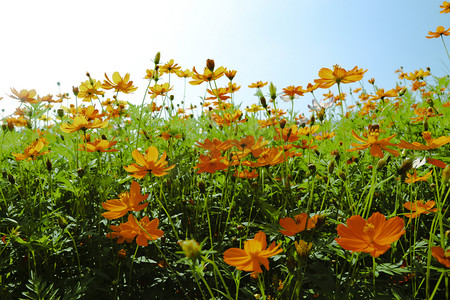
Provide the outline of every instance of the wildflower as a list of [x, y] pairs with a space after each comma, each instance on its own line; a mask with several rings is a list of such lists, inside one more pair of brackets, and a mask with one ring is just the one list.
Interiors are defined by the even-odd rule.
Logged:
[[445, 267], [450, 268], [450, 249], [447, 249], [444, 253], [444, 249], [443, 248], [439, 246], [440, 247], [431, 247], [432, 252], [432, 256], [436, 258], [438, 261], [440, 263], [445, 266]]
[[381, 88], [377, 90], [376, 95], [371, 96], [371, 100], [373, 101], [381, 99], [382, 101], [387, 97], [397, 97], [398, 95], [397, 91], [394, 89], [393, 89], [386, 91], [383, 89]]
[[95, 152], [117, 152], [120, 150], [114, 149], [107, 149], [113, 147], [117, 142], [118, 141], [114, 141], [114, 137], [113, 140], [109, 141], [105, 139], [97, 139], [93, 141], [95, 142], [87, 142], [85, 146], [85, 144], [79, 144], [80, 150], [79, 148], [80, 151]]
[[245, 169], [240, 170], [242, 171], [235, 170], [237, 171], [232, 175], [235, 177], [241, 178], [244, 179], [253, 179], [259, 176], [255, 169], [251, 171], [251, 172]]
[[125, 215], [129, 211], [140, 211], [147, 207], [149, 203], [142, 204], [138, 204], [148, 198], [148, 194], [142, 195], [140, 194], [141, 189], [139, 183], [133, 181], [131, 185], [130, 192], [124, 192], [119, 195], [119, 199], [108, 200], [104, 203], [102, 203], [103, 208], [110, 211], [101, 214], [104, 217], [110, 220], [119, 218]]
[[428, 119], [429, 118], [438, 116], [442, 116], [444, 114], [435, 114], [432, 108], [415, 108], [414, 111], [414, 113], [418, 116], [416, 117], [411, 118], [411, 123], [415, 123], [422, 122]]
[[295, 241], [295, 248], [297, 253], [299, 257], [306, 257], [308, 256], [313, 244], [312, 243], [308, 243], [303, 240], [298, 241], [300, 242]]
[[421, 214], [427, 214], [431, 212], [436, 212], [437, 208], [432, 209], [435, 204], [435, 201], [427, 201], [424, 205], [423, 201], [419, 200], [421, 201], [415, 201], [414, 203], [410, 202], [406, 202], [403, 206], [407, 209], [411, 211], [412, 212], [405, 215], [409, 218], [415, 218]]
[[173, 87], [170, 87], [169, 83], [165, 83], [161, 85], [160, 84], [156, 84], [152, 87], [149, 87], [149, 92], [147, 93], [151, 94], [151, 98], [153, 99], [155, 98], [159, 95], [163, 96], [167, 94]]
[[88, 121], [88, 119], [83, 115], [77, 115], [73, 120], [73, 124], [69, 124], [63, 123], [60, 127], [60, 129], [64, 132], [69, 133], [81, 130], [86, 131], [87, 129], [100, 128], [104, 128], [108, 125], [108, 121], [103, 121], [100, 119], [95, 119], [92, 121]]
[[340, 224], [337, 227], [337, 232], [340, 237], [335, 239], [340, 246], [346, 250], [354, 252], [361, 252], [370, 253], [374, 258], [386, 252], [390, 248], [392, 243], [396, 242], [405, 232], [403, 219], [399, 217], [392, 218], [386, 221], [386, 217], [380, 213], [376, 212], [366, 220], [358, 215], [350, 217], [347, 221], [347, 226]]
[[180, 69], [176, 71], [176, 75], [181, 78], [187, 78], [192, 76], [193, 74], [193, 72], [188, 69], [184, 70], [184, 71]]
[[228, 70], [225, 72], [225, 76], [231, 81], [233, 80], [237, 72], [236, 70]]
[[262, 106], [254, 104], [252, 104], [251, 107], [244, 109], [248, 112], [251, 113], [255, 113], [259, 111], [264, 110], [264, 108]]
[[99, 95], [104, 95], [104, 92], [99, 90], [102, 86], [101, 82], [97, 80], [93, 79], [90, 79], [86, 81], [81, 83], [77, 96], [78, 98], [83, 99], [84, 102], [88, 102], [97, 99]]
[[417, 175], [417, 170], [414, 170], [414, 172], [412, 175], [409, 173], [406, 174], [408, 178], [405, 179], [405, 182], [408, 183], [414, 183], [420, 181], [426, 181], [431, 177], [432, 171], [431, 171], [425, 175], [420, 177], [418, 176]]
[[365, 149], [370, 148], [370, 154], [375, 157], [383, 158], [384, 156], [382, 149], [390, 153], [395, 156], [399, 155], [398, 151], [387, 148], [386, 146], [398, 146], [395, 144], [389, 143], [391, 139], [397, 135], [395, 133], [389, 137], [379, 140], [378, 140], [380, 132], [379, 129], [379, 125], [369, 125], [369, 130], [367, 140], [365, 140], [359, 136], [352, 130], [352, 134], [354, 138], [363, 143], [364, 144], [352, 143], [350, 144], [356, 147], [354, 148], [346, 150], [350, 152], [352, 151], [356, 151]]
[[161, 237], [164, 233], [163, 231], [157, 228], [159, 224], [159, 219], [154, 219], [150, 221], [148, 216], [146, 216], [138, 222], [131, 213], [128, 217], [128, 222], [122, 223], [118, 226], [111, 225], [112, 233], [107, 234], [107, 237], [111, 239], [114, 238], [118, 238], [117, 244], [120, 244], [126, 241], [130, 244], [136, 237], [136, 243], [141, 246], [148, 246], [148, 240], [153, 241]]
[[234, 248], [227, 249], [224, 253], [224, 262], [232, 266], [235, 266], [238, 270], [247, 271], [255, 273], [262, 273], [261, 264], [265, 266], [266, 270], [269, 270], [269, 263], [268, 258], [281, 253], [284, 249], [279, 248], [281, 244], [276, 245], [274, 241], [266, 250], [267, 243], [266, 240], [266, 234], [260, 230], [255, 236], [254, 239], [247, 240], [244, 244], [244, 249]]
[[112, 82], [109, 78], [105, 72], [105, 75], [106, 79], [101, 86], [103, 88], [108, 90], [112, 89], [116, 92], [122, 92], [126, 94], [132, 93], [133, 92], [137, 90], [137, 87], [133, 86], [133, 81], [129, 81], [130, 75], [129, 73], [126, 73], [125, 77], [122, 78], [119, 74], [119, 72], [114, 72], [112, 78]]
[[11, 98], [16, 99], [22, 102], [33, 103], [37, 103], [38, 101], [39, 100], [35, 99], [36, 95], [36, 90], [33, 89], [31, 90], [22, 89], [19, 93], [16, 89], [12, 88], [11, 89], [13, 95], [9, 95]]
[[268, 82], [264, 82], [264, 84], [262, 81], [258, 81], [255, 83], [253, 83], [248, 86], [250, 88], [261, 88], [268, 84]]
[[338, 65], [334, 65], [332, 70], [327, 68], [323, 68], [319, 71], [319, 75], [320, 79], [315, 79], [314, 82], [320, 84], [320, 88], [329, 88], [335, 84], [356, 82], [362, 79], [364, 74], [367, 70], [360, 69], [356, 66], [351, 70], [348, 71], [342, 68]]
[[438, 26], [435, 32], [429, 31], [428, 34], [430, 35], [425, 37], [429, 39], [434, 38], [438, 38], [444, 35], [445, 36], [446, 36], [450, 35], [450, 28], [446, 30], [445, 29], [443, 26]]
[[198, 85], [204, 82], [211, 82], [209, 81], [215, 80], [223, 76], [226, 70], [226, 69], [222, 66], [215, 70], [216, 71], [211, 71], [209, 68], [205, 67], [204, 70], [203, 74], [199, 74], [196, 70], [194, 66], [193, 70], [194, 74], [192, 75], [192, 79], [195, 79], [189, 82], [189, 83], [193, 85]]
[[279, 230], [280, 233], [287, 236], [293, 236], [302, 231], [311, 229], [316, 227], [317, 220], [319, 219], [319, 215], [316, 215], [310, 218], [308, 216], [306, 213], [302, 213], [299, 215], [294, 216], [294, 219], [287, 217], [280, 219], [279, 224], [286, 230]]
[[308, 105], [308, 108], [312, 111], [314, 111], [319, 112], [328, 108], [332, 106], [333, 105], [333, 101], [328, 102], [320, 101], [320, 104], [317, 100], [313, 99], [312, 102], [313, 106]]
[[31, 161], [29, 160], [34, 160], [39, 156], [44, 155], [50, 152], [51, 151], [47, 151], [41, 152], [41, 151], [47, 142], [45, 138], [39, 138], [32, 143], [24, 149], [24, 153], [12, 153], [12, 154], [15, 158], [17, 161], [26, 160]]
[[423, 137], [426, 142], [426, 146], [418, 142], [409, 143], [403, 140], [398, 144], [399, 149], [400, 148], [416, 150], [429, 150], [438, 148], [450, 142], [450, 136], [442, 136], [436, 139], [431, 138], [431, 132], [425, 131], [421, 133]]
[[177, 65], [179, 64], [174, 64], [174, 60], [172, 59], [164, 65], [160, 66], [159, 69], [160, 73], [162, 74], [166, 73], [170, 74], [171, 73], [176, 73], [179, 69], [180, 71], [181, 67]]
[[147, 148], [145, 156], [141, 154], [137, 149], [132, 152], [132, 156], [138, 164], [133, 163], [128, 166], [124, 166], [124, 169], [128, 172], [133, 173], [129, 175], [137, 179], [144, 178], [149, 171], [156, 176], [163, 176], [167, 174], [169, 170], [173, 169], [176, 165], [169, 166], [167, 167], [168, 162], [165, 160], [167, 156], [165, 150], [159, 160], [157, 147], [151, 146]]
[[221, 170], [227, 169], [229, 164], [225, 157], [221, 157], [220, 152], [211, 152], [211, 154], [209, 155], [204, 155], [200, 154], [199, 161], [195, 167], [192, 168], [197, 169], [197, 173], [201, 173], [206, 172], [211, 174]]
[[410, 72], [409, 74], [404, 76], [405, 78], [405, 79], [417, 81], [418, 80], [423, 80], [425, 76], [426, 77], [430, 75], [430, 72], [428, 71], [423, 71], [423, 69], [418, 69], [420, 70], [415, 70], [414, 72]]
[[208, 150], [212, 152], [216, 151], [220, 152], [225, 151], [232, 147], [230, 140], [227, 140], [223, 142], [216, 138], [215, 138], [211, 141], [209, 138], [205, 139], [204, 143], [197, 142], [197, 147], [202, 148]]
[[450, 11], [450, 3], [446, 1], [445, 0], [441, 6], [440, 4], [440, 8], [444, 9], [443, 10], [439, 12], [442, 14], [443, 13], [449, 13]]

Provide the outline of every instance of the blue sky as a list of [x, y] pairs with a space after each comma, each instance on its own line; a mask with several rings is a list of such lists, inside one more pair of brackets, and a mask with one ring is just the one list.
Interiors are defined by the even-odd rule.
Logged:
[[[306, 85], [316, 79], [320, 68], [338, 64], [347, 69], [357, 66], [368, 70], [362, 83], [368, 87], [367, 80], [373, 77], [379, 87], [387, 89], [395, 87], [397, 75], [393, 72], [401, 66], [407, 71], [429, 67], [434, 75], [446, 75], [449, 62], [440, 39], [426, 39], [427, 31], [435, 31], [437, 26], [450, 27], [449, 14], [439, 14], [442, 1], [430, 0], [383, 0], [375, 1], [353, 0], [269, 1], [265, 0], [193, 1], [126, 1], [50, 1], [8, 1], [1, 4], [2, 49], [0, 59], [0, 88], [0, 107], [10, 113], [19, 103], [8, 97], [11, 87], [18, 89], [36, 89], [40, 96], [60, 93], [56, 82], [61, 82], [61, 92], [71, 92], [72, 87], [86, 80], [85, 72], [89, 71], [93, 78], [103, 80], [105, 72], [110, 75], [115, 71], [131, 74], [131, 78], [139, 88], [132, 96], [121, 98], [134, 103], [140, 103], [147, 83], [143, 79], [146, 69], [153, 67], [151, 61], [157, 51], [161, 51], [161, 59], [163, 63], [173, 59], [185, 69], [195, 66], [200, 72], [208, 58], [215, 60], [217, 66], [222, 66], [238, 71], [234, 81], [243, 87], [235, 94], [235, 101], [245, 106], [258, 102], [253, 91], [246, 86], [259, 80], [273, 82], [279, 90], [290, 85]], [[187, 85], [187, 102], [198, 104], [205, 88]], [[312, 101], [310, 95], [295, 100], [296, 111], [307, 113], [306, 105]], [[183, 94], [183, 81], [173, 79], [175, 99], [179, 101]]]

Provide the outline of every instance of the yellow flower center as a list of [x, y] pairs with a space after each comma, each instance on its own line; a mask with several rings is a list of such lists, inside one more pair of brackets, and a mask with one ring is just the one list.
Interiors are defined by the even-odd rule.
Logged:
[[364, 233], [368, 233], [368, 234], [372, 232], [375, 228], [375, 226], [371, 223], [366, 223], [366, 225], [364, 227], [363, 231]]

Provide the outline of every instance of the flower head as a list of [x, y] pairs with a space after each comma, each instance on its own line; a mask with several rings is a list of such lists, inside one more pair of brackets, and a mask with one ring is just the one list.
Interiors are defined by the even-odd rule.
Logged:
[[32, 143], [24, 149], [24, 153], [12, 153], [12, 154], [15, 158], [17, 161], [24, 160], [34, 160], [39, 156], [44, 155], [50, 152], [50, 151], [39, 152], [44, 148], [44, 147], [47, 142], [45, 138], [39, 138]]
[[399, 149], [400, 148], [416, 150], [429, 150], [438, 148], [448, 143], [450, 143], [450, 136], [442, 136], [434, 140], [431, 136], [431, 132], [425, 131], [422, 134], [422, 135], [426, 143], [425, 145], [422, 144], [418, 142], [409, 143], [403, 140], [398, 144]]
[[274, 241], [266, 250], [267, 243], [266, 240], [266, 234], [260, 230], [255, 236], [254, 239], [247, 240], [244, 244], [244, 249], [234, 248], [227, 249], [224, 253], [224, 262], [232, 266], [234, 266], [239, 270], [253, 272], [258, 273], [262, 273], [262, 270], [259, 264], [263, 264], [268, 271], [269, 269], [269, 263], [268, 258], [280, 253], [284, 250], [280, 248], [280, 244], [276, 245]]
[[407, 173], [407, 177], [405, 180], [406, 183], [413, 183], [421, 181], [426, 181], [431, 177], [432, 173], [432, 171], [431, 171], [423, 176], [418, 176], [417, 173], [417, 169], [416, 171], [415, 169], [413, 174]]
[[147, 148], [145, 156], [141, 154], [137, 149], [132, 152], [132, 156], [138, 164], [133, 163], [128, 166], [124, 166], [124, 169], [128, 172], [133, 173], [129, 175], [137, 179], [144, 178], [147, 173], [150, 172], [156, 176], [163, 176], [167, 174], [169, 170], [173, 169], [176, 165], [168, 166], [166, 159], [166, 152], [164, 151], [162, 156], [158, 160], [158, 151], [156, 147], [152, 146]]
[[423, 201], [420, 200], [413, 203], [411, 202], [406, 202], [403, 206], [407, 209], [411, 211], [411, 212], [405, 215], [409, 218], [415, 218], [421, 214], [427, 214], [431, 212], [436, 212], [437, 208], [432, 209], [435, 204], [435, 201], [427, 201], [424, 205]]
[[396, 217], [386, 220], [386, 217], [380, 213], [376, 212], [366, 220], [358, 215], [350, 217], [347, 221], [347, 226], [340, 224], [337, 227], [337, 232], [340, 237], [335, 239], [338, 244], [345, 249], [354, 252], [361, 252], [370, 253], [373, 257], [377, 257], [387, 251], [391, 246], [391, 244], [398, 240], [405, 232], [404, 227], [404, 222], [402, 218]]
[[117, 244], [120, 244], [126, 241], [130, 244], [136, 236], [136, 243], [141, 246], [148, 246], [148, 240], [153, 241], [161, 237], [164, 233], [163, 231], [157, 228], [159, 224], [159, 219], [154, 219], [150, 222], [148, 215], [139, 221], [136, 220], [134, 216], [131, 213], [128, 217], [128, 222], [122, 223], [118, 226], [111, 225], [112, 232], [106, 235], [109, 238], [118, 238]]
[[64, 132], [69, 133], [81, 130], [86, 131], [87, 129], [100, 128], [104, 128], [108, 125], [108, 121], [103, 121], [100, 119], [95, 119], [89, 122], [85, 115], [77, 115], [73, 120], [73, 124], [67, 124], [65, 123], [61, 124], [60, 129]]
[[397, 146], [397, 144], [389, 143], [391, 139], [397, 135], [395, 133], [389, 137], [379, 140], [379, 133], [380, 135], [379, 125], [369, 125], [369, 130], [367, 140], [365, 140], [359, 136], [352, 130], [352, 134], [354, 138], [363, 143], [364, 144], [352, 143], [350, 144], [356, 147], [354, 148], [346, 150], [350, 152], [352, 151], [356, 151], [365, 149], [370, 148], [370, 152], [372, 156], [382, 158], [384, 157], [382, 150], [384, 150], [390, 153], [395, 156], [399, 155], [398, 151], [387, 148], [386, 146]]
[[299, 215], [295, 215], [294, 219], [287, 217], [280, 219], [279, 224], [286, 230], [278, 230], [284, 235], [289, 236], [293, 236], [302, 231], [311, 229], [316, 227], [316, 223], [320, 216], [316, 215], [311, 218], [310, 219], [306, 213], [302, 213]]
[[105, 75], [106, 79], [101, 86], [103, 88], [108, 90], [112, 89], [116, 92], [122, 92], [126, 94], [131, 93], [137, 90], [137, 87], [133, 86], [133, 81], [129, 81], [130, 77], [130, 73], [126, 73], [125, 77], [122, 78], [119, 73], [120, 72], [114, 72], [112, 78], [112, 82], [109, 78], [105, 72]]
[[429, 39], [434, 38], [438, 38], [442, 36], [446, 36], [450, 35], [450, 28], [446, 30], [445, 29], [443, 26], [438, 26], [435, 32], [429, 31], [428, 34], [430, 35], [425, 37]]
[[360, 69], [356, 66], [351, 70], [348, 71], [342, 68], [338, 65], [334, 65], [332, 70], [327, 68], [323, 68], [319, 71], [319, 75], [320, 79], [315, 79], [314, 82], [319, 83], [321, 88], [329, 88], [335, 84], [356, 82], [362, 79], [364, 74], [367, 70]]
[[431, 247], [432, 252], [432, 256], [435, 257], [438, 261], [440, 263], [445, 266], [445, 267], [450, 268], [450, 249], [447, 249], [445, 252], [443, 248], [439, 246], [440, 247]]
[[36, 90], [33, 89], [31, 90], [22, 89], [19, 93], [16, 89], [12, 88], [11, 89], [13, 95], [9, 95], [11, 98], [16, 99], [22, 102], [32, 103], [36, 103], [39, 101], [35, 98], [36, 96]]
[[141, 195], [140, 191], [141, 189], [139, 183], [133, 181], [131, 185], [130, 192], [125, 192], [120, 194], [118, 199], [107, 200], [105, 203], [102, 203], [103, 208], [110, 211], [101, 214], [107, 219], [116, 219], [121, 217], [125, 215], [129, 211], [140, 211], [147, 207], [149, 203], [142, 204], [138, 204], [148, 198], [148, 194]]

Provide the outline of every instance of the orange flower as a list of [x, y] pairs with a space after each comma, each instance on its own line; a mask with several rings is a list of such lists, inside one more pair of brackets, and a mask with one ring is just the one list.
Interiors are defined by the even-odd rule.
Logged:
[[123, 79], [119, 74], [119, 72], [114, 72], [112, 77], [113, 81], [110, 80], [106, 73], [105, 74], [106, 79], [101, 86], [103, 88], [108, 90], [112, 89], [116, 92], [122, 92], [126, 94], [131, 93], [137, 90], [137, 87], [133, 86], [133, 81], [129, 81], [130, 77], [130, 73], [126, 73], [125, 77]]
[[329, 88], [335, 84], [356, 82], [362, 79], [364, 74], [367, 70], [360, 69], [356, 66], [351, 70], [347, 71], [338, 65], [334, 65], [332, 70], [327, 68], [323, 68], [319, 71], [319, 75], [320, 79], [315, 79], [314, 82], [320, 84], [320, 88]]
[[31, 144], [24, 149], [24, 153], [22, 154], [23, 153], [16, 154], [18, 153], [12, 153], [12, 154], [15, 158], [17, 161], [26, 160], [31, 161], [29, 160], [34, 160], [39, 156], [44, 155], [50, 152], [51, 151], [46, 151], [39, 153], [43, 148], [47, 142], [45, 138], [40, 138], [36, 140]]
[[431, 212], [436, 212], [438, 208], [431, 208], [435, 205], [435, 201], [427, 201], [424, 205], [423, 201], [420, 200], [413, 203], [411, 202], [406, 202], [403, 206], [407, 209], [411, 211], [411, 213], [407, 213], [406, 216], [410, 218], [415, 218], [421, 214], [427, 214]]
[[180, 69], [181, 70], [177, 70], [176, 73], [177, 76], [183, 78], [191, 77], [193, 74], [193, 72], [188, 69], [187, 69], [183, 71]]
[[244, 249], [234, 248], [230, 248], [224, 252], [224, 262], [232, 266], [234, 266], [239, 270], [252, 272], [257, 273], [262, 273], [262, 270], [259, 264], [263, 264], [268, 271], [269, 269], [269, 263], [268, 258], [281, 253], [284, 249], [279, 248], [281, 244], [276, 245], [274, 241], [266, 250], [267, 243], [266, 240], [266, 234], [260, 230], [255, 236], [254, 239], [247, 240], [244, 244]]
[[225, 151], [232, 147], [232, 146], [229, 139], [223, 142], [216, 138], [215, 138], [211, 141], [209, 138], [205, 139], [204, 143], [197, 142], [196, 146], [210, 151], [212, 152], [216, 151], [220, 153], [220, 152]]
[[443, 26], [438, 26], [435, 32], [429, 31], [428, 34], [430, 35], [425, 37], [429, 39], [433, 38], [437, 38], [442, 37], [442, 35], [446, 36], [450, 35], [450, 28], [446, 30], [445, 29]]
[[310, 219], [306, 213], [302, 213], [299, 215], [294, 216], [294, 219], [287, 217], [280, 219], [279, 224], [286, 230], [278, 230], [284, 235], [289, 236], [293, 236], [302, 231], [311, 229], [316, 227], [316, 225], [319, 215], [315, 215], [312, 217]]
[[251, 107], [247, 107], [245, 110], [250, 113], [255, 113], [259, 111], [264, 110], [264, 108], [262, 106], [254, 104], [252, 104]]
[[435, 149], [440, 147], [450, 142], [450, 136], [442, 136], [436, 139], [431, 138], [431, 132], [425, 131], [421, 133], [423, 137], [426, 142], [426, 146], [418, 142], [409, 143], [403, 140], [398, 144], [399, 149], [400, 148], [416, 150], [426, 150]]
[[381, 88], [377, 90], [376, 95], [372, 95], [371, 98], [371, 100], [375, 101], [376, 100], [380, 100], [378, 99], [384, 100], [384, 98], [389, 97], [397, 97], [398, 95], [397, 91], [395, 89], [391, 89], [391, 90], [385, 92], [385, 90]]
[[117, 244], [120, 244], [126, 241], [130, 244], [136, 236], [136, 243], [141, 246], [148, 246], [148, 239], [153, 241], [161, 237], [164, 233], [163, 231], [157, 228], [159, 224], [159, 219], [153, 219], [151, 222], [147, 216], [146, 216], [138, 222], [136, 220], [133, 215], [129, 214], [128, 217], [128, 222], [119, 224], [121, 226], [111, 226], [112, 231], [114, 232], [107, 234], [107, 238], [118, 238]]
[[109, 141], [105, 139], [97, 139], [93, 142], [89, 142], [85, 144], [79, 144], [80, 149], [77, 149], [81, 151], [94, 152], [98, 151], [99, 152], [116, 152], [120, 151], [116, 149], [111, 149], [107, 150], [107, 149], [113, 147], [116, 143], [117, 145], [117, 141], [112, 141], [115, 139], [113, 137], [113, 140]]
[[432, 252], [432, 256], [436, 258], [438, 261], [440, 263], [448, 268], [450, 268], [450, 249], [447, 249], [444, 253], [444, 249], [443, 248], [439, 246], [440, 247], [431, 247]]
[[31, 90], [22, 89], [19, 93], [16, 89], [12, 88], [11, 89], [13, 95], [9, 95], [11, 98], [16, 99], [22, 102], [32, 103], [36, 103], [40, 102], [36, 99], [35, 100], [36, 94], [36, 90], [33, 89]]
[[147, 148], [145, 156], [141, 154], [137, 149], [132, 152], [132, 156], [138, 164], [134, 163], [128, 166], [124, 166], [124, 168], [127, 172], [134, 173], [129, 175], [137, 179], [144, 178], [149, 171], [156, 176], [163, 176], [167, 174], [169, 170], [173, 169], [176, 166], [174, 165], [167, 167], [168, 162], [165, 160], [167, 155], [164, 150], [163, 154], [158, 161], [158, 151], [156, 147], [152, 146]]
[[405, 232], [403, 219], [399, 217], [390, 218], [387, 222], [385, 216], [377, 212], [366, 220], [358, 215], [350, 217], [347, 221], [347, 226], [340, 224], [337, 227], [337, 232], [340, 237], [335, 239], [340, 246], [346, 250], [354, 252], [361, 252], [370, 253], [373, 257], [377, 257], [387, 251], [391, 247], [390, 245], [399, 239]]
[[411, 118], [411, 123], [414, 123], [423, 122], [425, 119], [438, 116], [442, 116], [444, 114], [435, 114], [432, 108], [431, 107], [429, 108], [415, 108], [414, 111], [414, 113], [418, 116], [416, 117]]
[[405, 180], [406, 183], [414, 183], [420, 181], [426, 181], [431, 177], [432, 171], [431, 171], [425, 175], [420, 177], [417, 176], [417, 170], [414, 170], [414, 172], [412, 175], [409, 173], [407, 173], [407, 177]]
[[363, 143], [364, 144], [352, 143], [350, 144], [356, 147], [354, 148], [346, 150], [350, 152], [352, 151], [356, 151], [365, 149], [370, 148], [370, 152], [372, 156], [382, 158], [384, 157], [382, 150], [384, 150], [390, 153], [395, 156], [399, 155], [398, 151], [387, 148], [386, 146], [398, 146], [395, 144], [389, 143], [391, 139], [397, 135], [395, 133], [389, 137], [379, 140], [378, 139], [380, 133], [379, 129], [379, 125], [369, 125], [369, 129], [368, 136], [367, 140], [365, 140], [359, 136], [352, 130], [352, 134], [354, 138]]
[[443, 10], [439, 12], [442, 14], [443, 13], [449, 13], [450, 11], [450, 3], [449, 3], [446, 1], [445, 0], [441, 6], [440, 4], [440, 8], [444, 9]]
[[232, 175], [235, 177], [241, 178], [244, 179], [253, 179], [257, 177], [259, 175], [254, 168], [251, 172], [245, 169], [241, 169], [243, 170], [241, 171], [236, 170], [236, 172]]
[[120, 194], [118, 199], [107, 200], [106, 203], [102, 203], [103, 208], [110, 211], [101, 214], [107, 219], [116, 219], [121, 217], [125, 215], [129, 211], [140, 211], [147, 207], [149, 203], [142, 204], [138, 204], [148, 198], [148, 194], [141, 195], [141, 189], [139, 183], [133, 181], [131, 185], [130, 192], [124, 192]]
[[211, 174], [221, 170], [227, 169], [229, 164], [225, 157], [221, 157], [221, 156], [220, 152], [214, 151], [215, 152], [211, 152], [209, 156], [200, 154], [199, 161], [195, 167], [192, 168], [197, 169], [197, 173], [201, 173], [206, 172], [211, 173]]
[[263, 87], [268, 84], [268, 82], [264, 82], [264, 84], [262, 81], [258, 81], [255, 83], [253, 83], [248, 86], [250, 88], [259, 88]]
[[60, 127], [60, 129], [64, 132], [69, 133], [81, 130], [86, 131], [87, 129], [100, 128], [104, 128], [108, 125], [108, 121], [103, 121], [100, 119], [95, 119], [92, 121], [88, 121], [88, 119], [83, 115], [77, 115], [73, 120], [73, 124], [69, 124], [63, 123]]

